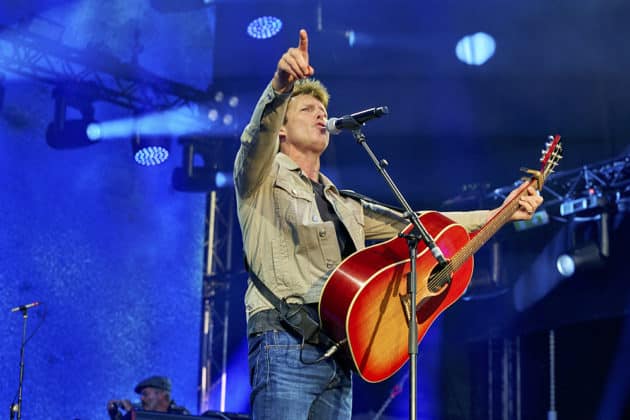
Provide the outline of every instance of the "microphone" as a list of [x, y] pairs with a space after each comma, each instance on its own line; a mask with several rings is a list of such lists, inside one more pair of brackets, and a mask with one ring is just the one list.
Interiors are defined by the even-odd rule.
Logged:
[[15, 307], [11, 309], [11, 312], [24, 311], [37, 306], [40, 305], [40, 302], [36, 301], [31, 303]]
[[389, 110], [387, 106], [382, 106], [368, 109], [354, 113], [350, 115], [346, 115], [338, 118], [331, 118], [327, 120], [326, 127], [330, 134], [337, 135], [343, 130], [355, 130], [371, 119], [378, 118], [389, 113]]

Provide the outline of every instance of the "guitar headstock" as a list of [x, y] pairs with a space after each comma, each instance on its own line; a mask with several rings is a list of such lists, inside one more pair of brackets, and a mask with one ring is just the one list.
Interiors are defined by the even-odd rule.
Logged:
[[559, 162], [562, 157], [562, 145], [560, 141], [561, 136], [557, 134], [553, 136], [549, 136], [548, 140], [545, 144], [545, 149], [542, 150], [542, 155], [540, 159], [541, 164], [541, 168], [539, 171], [527, 169], [525, 171], [533, 177], [536, 182], [536, 189], [540, 191], [542, 189], [544, 182], [549, 175], [553, 173]]

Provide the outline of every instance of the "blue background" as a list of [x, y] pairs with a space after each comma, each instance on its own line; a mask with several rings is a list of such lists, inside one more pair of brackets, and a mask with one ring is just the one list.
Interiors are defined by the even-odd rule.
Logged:
[[172, 379], [176, 401], [196, 410], [199, 354], [205, 201], [204, 193], [188, 194], [175, 191], [170, 184], [171, 171], [179, 159], [173, 158], [161, 166], [146, 168], [136, 164], [131, 157], [131, 147], [128, 141], [101, 143], [85, 149], [56, 151], [49, 148], [42, 137], [47, 121], [35, 119], [31, 112], [48, 99], [35, 85], [21, 84], [7, 90], [7, 99], [21, 101], [24, 108], [12, 105], [28, 123], [28, 129], [19, 129], [0, 119], [0, 213], [2, 217], [0, 232], [0, 323], [2, 338], [0, 342], [0, 400], [7, 409], [17, 390], [22, 317], [19, 313], [10, 313], [8, 308], [32, 301], [41, 301], [43, 305], [29, 310], [28, 333], [36, 332], [26, 346], [23, 419], [106, 418], [105, 402], [112, 397], [136, 398], [132, 390], [140, 379], [153, 374], [169, 375]]

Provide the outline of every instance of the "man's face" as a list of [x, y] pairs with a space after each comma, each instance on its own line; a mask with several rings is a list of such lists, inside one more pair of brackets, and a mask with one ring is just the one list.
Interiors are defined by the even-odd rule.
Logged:
[[167, 395], [166, 391], [150, 387], [142, 389], [140, 394], [141, 398], [142, 408], [148, 411], [159, 411], [166, 412], [168, 408], [168, 402]]
[[286, 116], [286, 121], [280, 130], [281, 140], [286, 144], [280, 147], [295, 148], [303, 152], [312, 152], [320, 154], [326, 149], [329, 141], [329, 134], [326, 128], [327, 113], [326, 109], [322, 103], [314, 97], [310, 95], [299, 95], [292, 98], [288, 106]]

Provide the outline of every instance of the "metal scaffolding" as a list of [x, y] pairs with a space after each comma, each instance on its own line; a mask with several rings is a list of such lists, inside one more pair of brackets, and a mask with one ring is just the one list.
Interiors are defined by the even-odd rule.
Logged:
[[148, 105], [155, 109], [166, 109], [191, 103], [203, 101], [207, 97], [207, 93], [187, 85], [160, 77], [140, 67], [137, 63], [123, 62], [106, 49], [103, 45], [92, 45], [82, 49], [73, 48], [62, 44], [60, 40], [51, 38], [34, 33], [24, 24], [7, 26], [0, 24], [0, 67], [10, 72], [51, 85], [69, 84], [80, 90], [83, 95], [108, 102], [135, 111], [145, 110]]
[[[234, 225], [235, 201], [233, 190], [228, 188], [211, 191], [207, 196], [207, 209], [203, 290], [203, 318], [201, 343], [199, 401], [199, 412], [202, 413], [211, 409], [225, 410], [227, 374], [227, 354], [229, 322], [229, 296], [230, 284], [229, 280], [232, 269], [232, 246]], [[219, 394], [219, 402], [215, 396]]]

